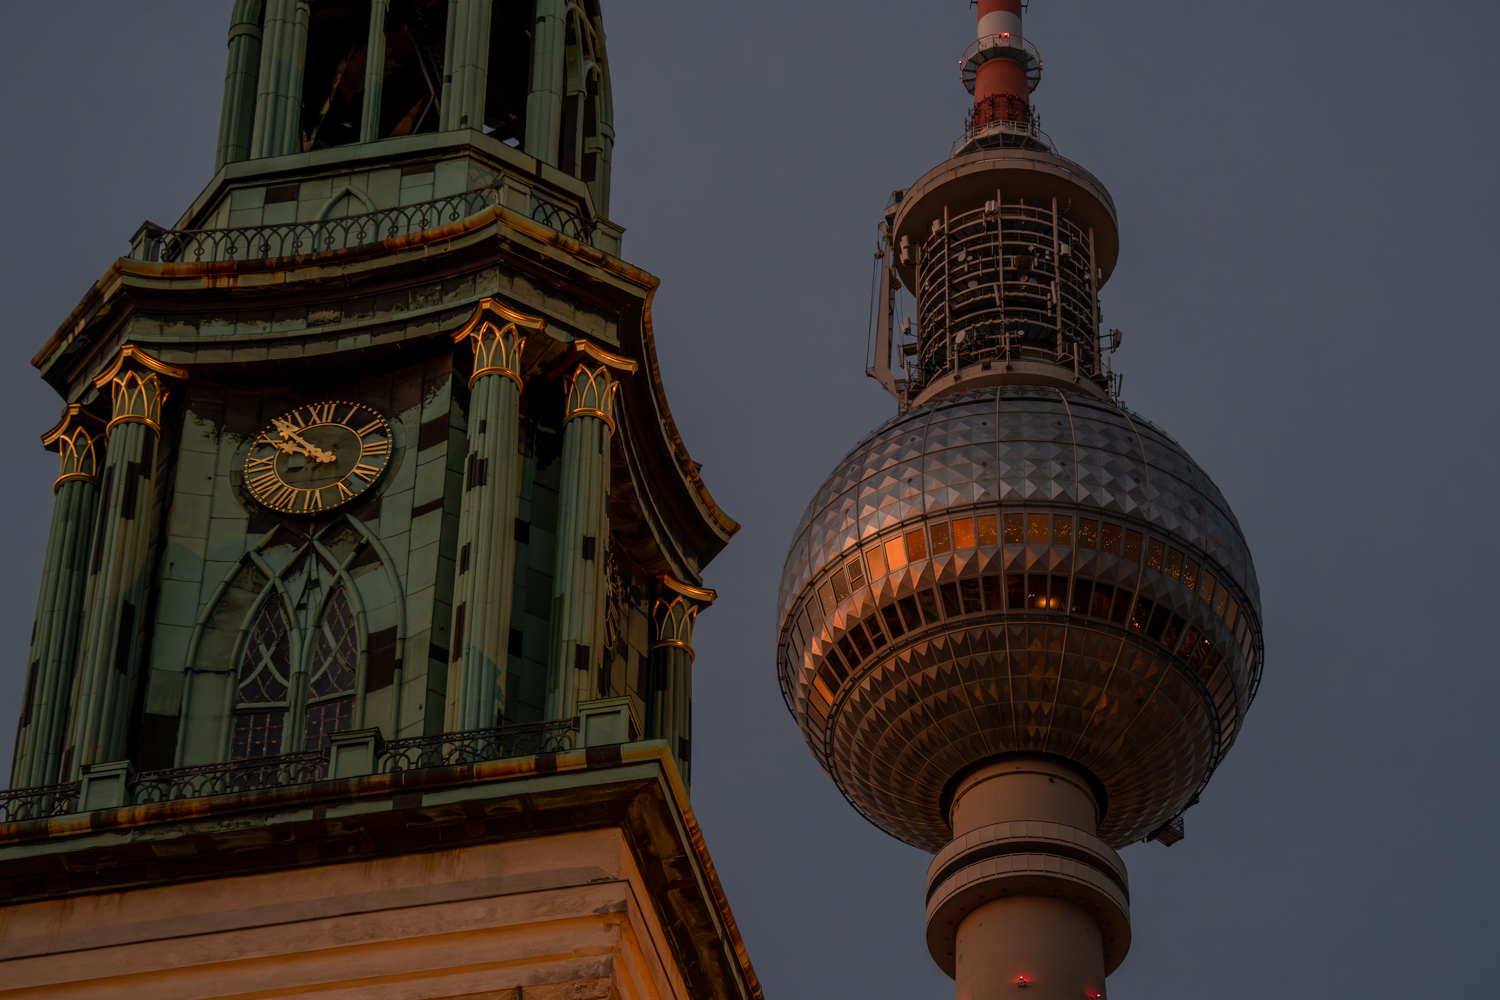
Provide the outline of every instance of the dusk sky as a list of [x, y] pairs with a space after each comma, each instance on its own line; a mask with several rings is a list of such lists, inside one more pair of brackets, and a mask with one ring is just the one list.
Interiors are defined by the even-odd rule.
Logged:
[[[1034, 100], [1059, 151], [1103, 180], [1120, 210], [1121, 262], [1102, 294], [1107, 326], [1123, 329], [1124, 402], [1175, 436], [1223, 490], [1249, 541], [1262, 587], [1265, 677], [1237, 744], [1187, 819], [1183, 843], [1128, 847], [1134, 947], [1109, 984], [1113, 1000], [1484, 996], [1494, 991], [1499, 754], [1500, 640], [1479, 628], [1500, 606], [1497, 441], [1500, 94], [1493, 72], [1500, 6], [1475, 3], [1318, 2], [1097, 4], [1034, 0], [1025, 25], [1046, 66]], [[744, 528], [704, 575], [721, 600], [698, 620], [692, 801], [767, 998], [947, 998], [954, 987], [926, 954], [922, 885], [929, 857], [870, 826], [843, 799], [808, 751], [777, 690], [775, 598], [783, 557], [807, 502], [849, 447], [894, 413], [894, 403], [864, 372], [874, 230], [888, 197], [947, 156], [968, 102], [956, 66], [975, 29], [966, 0], [602, 1], [617, 112], [612, 217], [626, 228], [624, 258], [662, 278], [653, 313], [662, 374], [677, 424], [714, 497]], [[0, 594], [0, 766], [7, 775], [57, 463], [38, 443], [62, 405], [28, 362], [145, 220], [171, 225], [211, 177], [231, 0], [67, 0], [30, 4], [5, 4], [11, 49], [0, 67], [0, 214], [8, 248], [0, 277], [5, 558]]]

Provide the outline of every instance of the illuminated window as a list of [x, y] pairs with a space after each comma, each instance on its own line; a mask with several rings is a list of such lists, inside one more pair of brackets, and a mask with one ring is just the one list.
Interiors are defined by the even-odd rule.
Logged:
[[1182, 566], [1183, 554], [1178, 550], [1174, 549], [1170, 549], [1167, 554], [1165, 565], [1165, 571], [1168, 576], [1175, 580], [1180, 578], [1182, 570]]
[[900, 536], [887, 540], [884, 544], [885, 555], [890, 571], [894, 572], [906, 565], [906, 553], [904, 539]]
[[1080, 519], [1078, 526], [1078, 543], [1080, 547], [1093, 550], [1098, 548], [1098, 522], [1090, 519]]
[[965, 518], [952, 522], [955, 549], [975, 548], [974, 523], [972, 518]]
[[995, 515], [985, 515], [977, 518], [977, 539], [979, 545], [998, 545], [997, 526], [997, 519]]
[[1004, 540], [1006, 544], [1024, 544], [1024, 515], [1017, 513], [1004, 515]]
[[831, 614], [837, 605], [830, 583], [825, 582], [818, 588], [818, 594], [825, 614]]
[[1199, 589], [1199, 595], [1202, 600], [1207, 601], [1211, 599], [1217, 581], [1211, 573], [1204, 571], [1202, 577]]
[[1140, 563], [1143, 537], [1139, 531], [1126, 529], [1122, 555], [1125, 559]]
[[1139, 597], [1136, 602], [1135, 609], [1130, 621], [1130, 627], [1138, 632], [1144, 632], [1148, 622], [1154, 606], [1153, 602], [1144, 597]]
[[1069, 577], [1060, 575], [1053, 575], [1051, 579], [1050, 592], [1047, 606], [1049, 610], [1064, 610], [1067, 606], [1067, 596]]
[[1182, 582], [1190, 591], [1195, 589], [1199, 570], [1199, 565], [1191, 559], [1186, 559], [1182, 575]]
[[1227, 608], [1228, 594], [1227, 589], [1220, 582], [1214, 590], [1213, 603], [1213, 609], [1217, 615], [1224, 616]]
[[265, 602], [252, 628], [238, 672], [239, 687], [234, 722], [232, 757], [241, 759], [282, 754], [291, 670], [291, 645], [286, 611], [278, 597], [273, 594]]
[[1072, 546], [1073, 520], [1071, 516], [1063, 515], [1053, 515], [1052, 545]]
[[1181, 646], [1179, 650], [1179, 654], [1184, 657], [1190, 657], [1196, 646], [1200, 633], [1197, 628], [1189, 627], [1183, 635]]
[[861, 560], [857, 558], [846, 564], [849, 579], [851, 593], [863, 586], [863, 576], [861, 564]]
[[905, 537], [907, 556], [910, 561], [925, 559], [927, 555], [924, 533], [920, 529], [907, 533]]
[[887, 572], [882, 548], [878, 544], [866, 552], [869, 572], [869, 578], [873, 580], [886, 575]]
[[1152, 538], [1148, 544], [1146, 565], [1151, 569], [1162, 570], [1165, 556], [1165, 544], [1158, 540]]
[[1226, 624], [1232, 629], [1235, 627], [1239, 609], [1237, 602], [1232, 599], [1229, 602], [1228, 609], [1225, 615]]
[[950, 552], [952, 548], [948, 523], [938, 523], [931, 526], [932, 553], [937, 554], [942, 554]]
[[1210, 639], [1205, 636], [1197, 644], [1192, 659], [1191, 664], [1195, 669], [1201, 667], [1209, 654], [1212, 650], [1212, 645]]
[[309, 750], [328, 745], [328, 735], [352, 729], [356, 672], [359, 655], [359, 637], [355, 616], [346, 592], [341, 587], [328, 602], [323, 619], [314, 635], [308, 675], [309, 681], [303, 748]]
[[1048, 593], [1049, 585], [1048, 576], [1044, 574], [1028, 574], [1026, 578], [1026, 606], [1033, 610], [1046, 610], [1048, 605]]
[[1027, 518], [1027, 543], [1032, 544], [1047, 544], [1049, 535], [1048, 514], [1029, 514]]
[[1101, 534], [1100, 551], [1113, 555], [1119, 556], [1122, 530], [1120, 526], [1106, 522], [1102, 524]]
[[833, 588], [834, 594], [837, 602], [841, 603], [846, 600], [850, 595], [850, 591], [845, 573], [842, 569], [838, 569], [833, 574], [830, 581]]

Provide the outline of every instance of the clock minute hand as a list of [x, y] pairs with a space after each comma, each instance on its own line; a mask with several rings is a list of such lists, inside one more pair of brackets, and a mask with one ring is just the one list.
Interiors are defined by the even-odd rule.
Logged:
[[297, 453], [309, 457], [322, 464], [327, 464], [336, 461], [336, 455], [311, 444], [301, 437], [290, 422], [276, 417], [272, 422], [283, 438], [282, 442], [271, 442], [277, 447], [287, 453]]

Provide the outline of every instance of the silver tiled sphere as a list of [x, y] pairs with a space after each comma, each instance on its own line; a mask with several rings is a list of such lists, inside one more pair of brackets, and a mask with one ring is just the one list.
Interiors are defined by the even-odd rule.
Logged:
[[1099, 835], [1116, 848], [1149, 834], [1189, 805], [1232, 743], [1258, 682], [1261, 658], [1259, 593], [1251, 558], [1236, 520], [1213, 482], [1169, 436], [1134, 414], [1082, 393], [1032, 386], [1001, 386], [954, 394], [913, 409], [877, 429], [848, 454], [810, 503], [788, 556], [780, 589], [778, 666], [784, 695], [813, 751], [852, 803], [874, 823], [904, 841], [935, 851], [950, 839], [945, 798], [958, 776], [978, 763], [1016, 753], [1055, 755], [1086, 769], [1097, 781], [1105, 809]]

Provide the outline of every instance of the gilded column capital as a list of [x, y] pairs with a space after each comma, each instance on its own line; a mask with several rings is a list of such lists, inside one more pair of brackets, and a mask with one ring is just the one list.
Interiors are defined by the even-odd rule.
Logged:
[[521, 377], [521, 355], [529, 332], [542, 332], [545, 328], [545, 319], [518, 313], [489, 297], [479, 303], [472, 318], [453, 335], [454, 343], [470, 340], [474, 354], [474, 368], [468, 383], [470, 387], [483, 375], [498, 374], [513, 380], [519, 388], [524, 388]]
[[69, 404], [64, 410], [60, 422], [42, 436], [43, 447], [59, 452], [61, 462], [60, 473], [54, 484], [54, 493], [69, 479], [80, 479], [96, 483], [99, 479], [100, 458], [97, 445], [105, 430], [105, 422], [78, 404]]
[[696, 657], [691, 641], [697, 612], [713, 603], [717, 596], [714, 590], [698, 588], [682, 583], [669, 575], [664, 574], [657, 577], [658, 593], [653, 609], [656, 638], [651, 649], [676, 647], [686, 651], [690, 659]]
[[105, 429], [106, 434], [117, 424], [129, 421], [143, 422], [159, 434], [162, 410], [172, 385], [190, 378], [187, 370], [158, 361], [133, 344], [126, 344], [120, 350], [111, 366], [93, 380], [97, 388], [110, 387], [112, 398], [112, 417]]
[[633, 360], [607, 352], [587, 341], [573, 341], [568, 357], [561, 367], [565, 371], [571, 362], [571, 371], [568, 375], [568, 393], [564, 422], [579, 416], [592, 416], [602, 419], [613, 433], [616, 428], [614, 418], [614, 398], [619, 385], [615, 372], [629, 374], [638, 370], [638, 364]]

